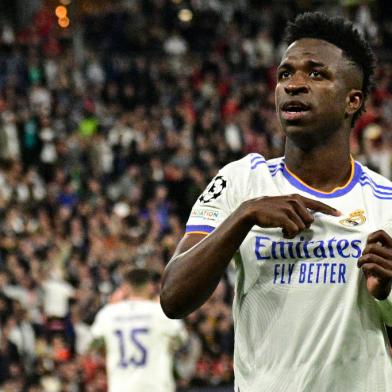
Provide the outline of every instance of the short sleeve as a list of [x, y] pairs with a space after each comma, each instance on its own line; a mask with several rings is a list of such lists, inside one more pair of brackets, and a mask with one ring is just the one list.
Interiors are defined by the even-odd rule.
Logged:
[[188, 333], [182, 320], [178, 320], [170, 319], [163, 315], [163, 318], [160, 323], [162, 329], [163, 334], [169, 337], [172, 342], [179, 348], [180, 346], [184, 345], [188, 338]]
[[196, 201], [191, 211], [190, 216], [187, 222], [185, 231], [186, 233], [209, 234], [225, 220], [237, 207], [243, 199], [246, 192], [249, 168], [249, 159], [246, 157], [238, 161], [233, 162], [222, 168], [216, 176], [211, 181]]

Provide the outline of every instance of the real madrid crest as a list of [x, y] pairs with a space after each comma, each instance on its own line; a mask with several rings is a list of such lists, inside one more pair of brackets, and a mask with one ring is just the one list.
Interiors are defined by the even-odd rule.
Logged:
[[338, 222], [345, 226], [352, 227], [356, 226], [361, 225], [366, 222], [366, 218], [364, 214], [365, 212], [364, 210], [358, 209], [349, 214], [349, 217], [341, 220]]

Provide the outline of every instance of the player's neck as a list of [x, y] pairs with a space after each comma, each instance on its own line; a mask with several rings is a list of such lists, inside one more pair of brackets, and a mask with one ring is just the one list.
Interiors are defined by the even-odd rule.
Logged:
[[131, 301], [133, 300], [142, 301], [146, 301], [150, 300], [150, 298], [145, 296], [129, 295], [126, 299]]
[[127, 298], [129, 300], [149, 300], [151, 295], [150, 291], [146, 288], [147, 289], [137, 289], [129, 288], [126, 299]]
[[305, 151], [289, 143], [286, 146], [285, 164], [288, 169], [308, 185], [321, 191], [329, 192], [337, 187], [344, 186], [348, 181], [352, 173], [352, 159], [350, 154], [348, 145], [336, 145], [332, 148], [327, 146], [319, 146], [309, 150]]

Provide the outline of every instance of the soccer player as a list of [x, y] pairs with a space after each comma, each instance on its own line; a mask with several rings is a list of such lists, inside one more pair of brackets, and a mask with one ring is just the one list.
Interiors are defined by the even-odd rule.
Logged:
[[374, 67], [374, 57], [369, 46], [348, 21], [341, 18], [331, 18], [319, 13], [304, 13], [286, 28], [287, 49], [278, 68], [275, 94], [277, 115], [286, 137], [284, 157], [268, 160], [255, 152], [224, 167], [212, 181], [194, 205], [186, 228], [186, 232], [164, 274], [161, 295], [161, 306], [170, 318], [184, 317], [202, 304], [214, 290], [231, 259], [235, 259], [237, 276], [233, 309], [235, 324], [234, 370], [236, 392], [392, 392], [392, 359], [388, 347], [384, 322], [392, 326], [392, 238], [382, 228], [392, 220], [392, 183], [354, 160], [350, 155], [349, 144], [350, 130], [364, 108]]
[[123, 290], [127, 298], [119, 302], [106, 305], [98, 313], [91, 329], [93, 335], [96, 339], [92, 346], [99, 347], [99, 338], [105, 345], [109, 392], [121, 392], [125, 391], [140, 392], [175, 392], [175, 385], [173, 374], [173, 359], [174, 351], [180, 347], [186, 340], [187, 334], [182, 321], [168, 319], [164, 314], [158, 302], [150, 299], [154, 295], [150, 272], [144, 269], [133, 269], [126, 274]]

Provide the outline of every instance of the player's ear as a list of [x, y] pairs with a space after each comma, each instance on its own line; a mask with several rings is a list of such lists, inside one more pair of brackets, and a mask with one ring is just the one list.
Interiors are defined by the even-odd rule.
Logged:
[[351, 89], [347, 95], [346, 98], [346, 108], [345, 112], [347, 117], [350, 116], [354, 115], [362, 106], [363, 102], [363, 93], [361, 90], [357, 89]]

